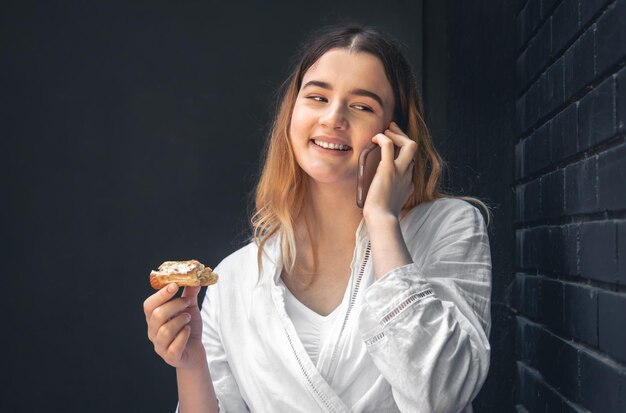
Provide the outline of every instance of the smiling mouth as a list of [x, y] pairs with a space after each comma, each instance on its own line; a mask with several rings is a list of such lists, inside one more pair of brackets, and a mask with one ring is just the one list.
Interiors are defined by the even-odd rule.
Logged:
[[322, 148], [331, 150], [342, 151], [347, 151], [351, 150], [351, 147], [346, 145], [331, 143], [326, 142], [319, 140], [312, 139], [311, 141], [316, 145]]

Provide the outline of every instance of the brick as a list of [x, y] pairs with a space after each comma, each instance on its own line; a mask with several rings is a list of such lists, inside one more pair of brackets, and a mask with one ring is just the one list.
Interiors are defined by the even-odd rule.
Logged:
[[597, 289], [583, 285], [568, 283], [563, 284], [563, 328], [565, 335], [594, 347], [598, 347], [598, 294]]
[[515, 146], [515, 178], [520, 179], [525, 176], [524, 163], [524, 140], [519, 142]]
[[622, 285], [626, 285], [626, 222], [622, 221], [618, 222], [617, 237], [617, 243], [618, 275], [618, 282]]
[[521, 389], [521, 398], [528, 407], [531, 412], [562, 412], [562, 399], [554, 390], [547, 386], [541, 374], [536, 370], [522, 364], [519, 377], [524, 389]]
[[617, 123], [617, 127], [620, 132], [626, 131], [626, 68], [618, 72], [616, 80], [616, 86], [617, 92], [616, 101]]
[[538, 326], [540, 325], [522, 317], [516, 317], [516, 358], [521, 361], [530, 366], [536, 366], [539, 364], [538, 349], [541, 343], [541, 338], [542, 330]]
[[538, 362], [537, 357], [537, 348], [539, 341], [541, 331], [533, 326], [530, 321], [527, 320], [523, 317], [518, 316], [516, 319], [516, 356], [518, 360], [521, 360], [530, 365], [537, 365]]
[[577, 370], [578, 350], [570, 344], [561, 339], [544, 329], [540, 335], [540, 340], [537, 346], [539, 363], [537, 368], [542, 374], [547, 382], [553, 387], [561, 392], [565, 397], [570, 398], [574, 397], [577, 392]]
[[546, 228], [548, 229], [547, 237], [547, 243], [549, 246], [549, 252], [547, 260], [543, 269], [544, 273], [557, 274], [562, 273], [561, 268], [561, 260], [564, 254], [564, 249], [565, 247], [563, 238], [564, 232], [561, 226], [551, 226]]
[[541, 218], [541, 193], [540, 180], [536, 179], [524, 185], [524, 196], [523, 194], [524, 202], [524, 220], [526, 221], [535, 220]]
[[531, 257], [530, 258], [531, 229], [526, 229], [521, 231], [521, 239], [522, 257], [521, 262], [522, 262], [520, 267], [525, 269], [529, 268]]
[[523, 295], [524, 283], [525, 275], [521, 273], [515, 273], [515, 279], [513, 285], [512, 308], [516, 310], [519, 314], [519, 310], [523, 301]]
[[529, 38], [531, 29], [528, 25], [528, 10], [529, 10], [526, 4], [520, 11], [516, 19], [517, 20], [518, 36], [518, 48], [522, 48], [527, 42]]
[[553, 50], [555, 54], [560, 53], [564, 47], [574, 36], [580, 27], [578, 0], [563, 0], [556, 9], [552, 17], [553, 21]]
[[608, 3], [613, 0], [580, 0], [581, 8], [581, 15], [582, 25], [584, 26]]
[[524, 215], [524, 195], [525, 185], [518, 185], [516, 188], [516, 207], [515, 211], [516, 215], [516, 222], [522, 222], [525, 220]]
[[[516, 302], [518, 313], [529, 319], [547, 326], [553, 331], [559, 333], [562, 331], [563, 321], [563, 282], [544, 277], [532, 276], [521, 274], [516, 275]], [[529, 358], [527, 361], [532, 362]]]
[[521, 231], [521, 236], [522, 238], [520, 247], [522, 250], [521, 254], [522, 258], [520, 268], [527, 268], [530, 264], [530, 256], [529, 252], [530, 248], [530, 241], [531, 243], [530, 234], [531, 230], [527, 229]]
[[535, 261], [531, 263], [531, 267], [537, 269], [537, 271], [543, 273], [545, 268], [548, 266], [549, 258], [551, 254], [551, 247], [549, 244], [549, 227], [545, 226], [541, 226], [533, 229], [533, 241], [536, 247], [535, 257]]
[[550, 158], [549, 145], [549, 124], [544, 124], [531, 135], [526, 141], [523, 151], [525, 155], [524, 159], [525, 163], [524, 168], [527, 174], [532, 174], [547, 166], [549, 163]]
[[626, 294], [622, 293], [616, 293], [605, 291], [599, 292], [599, 346], [600, 350], [621, 361], [626, 363]]
[[525, 20], [523, 17], [522, 9], [516, 17], [516, 25], [517, 29], [516, 32], [516, 42], [518, 50], [524, 46], [526, 38], [526, 34], [527, 30], [525, 26]]
[[554, 6], [560, 1], [558, 0], [542, 0], [541, 3], [541, 15], [542, 19], [544, 19], [552, 13]]
[[551, 331], [561, 335], [563, 327], [563, 283], [560, 281], [542, 278], [539, 279], [540, 286], [539, 307], [540, 322], [548, 326]]
[[519, 14], [520, 14], [527, 2], [527, 0], [518, 0], [514, 2], [517, 9], [516, 13]]
[[525, 230], [519, 229], [515, 231], [516, 241], [516, 245], [515, 264], [516, 268], [522, 268], [523, 264], [522, 256], [523, 250], [523, 234]]
[[581, 99], [579, 107], [579, 139], [578, 146], [579, 150], [584, 150], [605, 140], [616, 134], [615, 103], [615, 80], [611, 77], [594, 89]]
[[527, 48], [518, 56], [516, 63], [517, 88], [520, 91], [524, 89], [529, 80], [529, 69], [527, 59]]
[[596, 48], [596, 73], [601, 73], [609, 69], [625, 57], [626, 57], [626, 0], [618, 0], [608, 8], [606, 11], [597, 21], [597, 28], [595, 36]]
[[608, 150], [598, 155], [598, 191], [599, 205], [600, 209], [613, 210], [617, 210], [626, 208], [626, 190], [624, 190], [626, 179], [626, 144]]
[[570, 215], [592, 212], [598, 210], [598, 201], [597, 156], [593, 156], [575, 163], [565, 168], [565, 214]]
[[[530, 407], [531, 404], [536, 403], [536, 395], [537, 393], [533, 387], [534, 382], [530, 380], [529, 373], [530, 368], [523, 362], [518, 361], [516, 362], [517, 374], [517, 382], [518, 386], [517, 391], [517, 395], [518, 401], [522, 402], [526, 405]], [[534, 375], [539, 373], [533, 370]], [[523, 411], [528, 411], [525, 407]]]
[[547, 412], [567, 412], [580, 413], [589, 411], [566, 399], [579, 400], [579, 375], [578, 370], [580, 353], [579, 346], [574, 346], [545, 330], [542, 326], [518, 316], [516, 320], [517, 330], [516, 342], [526, 352], [516, 361], [518, 389], [517, 387], [517, 397], [530, 411]]
[[525, 122], [523, 130], [525, 132], [538, 120], [539, 116], [539, 105], [538, 88], [537, 83], [533, 83], [530, 87], [526, 93], [525, 102]]
[[583, 88], [593, 80], [595, 72], [594, 69], [594, 37], [593, 28], [588, 28], [573, 45], [568, 48], [564, 55], [564, 96], [567, 101], [572, 97], [581, 92]]
[[578, 264], [578, 243], [580, 228], [580, 224], [569, 224], [561, 227], [563, 243], [563, 254], [559, 258], [558, 266], [560, 266], [558, 273], [559, 272], [570, 275], [579, 275]]
[[551, 155], [551, 163], [556, 163], [578, 152], [577, 146], [578, 134], [578, 121], [577, 117], [578, 111], [578, 102], [570, 105], [564, 110], [559, 113], [552, 119], [550, 127]]
[[562, 169], [544, 175], [541, 179], [541, 189], [542, 193], [541, 197], [542, 201], [542, 215], [546, 218], [556, 218], [562, 216], [564, 213], [564, 170]]
[[563, 409], [563, 413], [589, 413], [589, 410], [574, 404], [567, 400], [564, 400]]
[[528, 0], [528, 1], [521, 14], [524, 20], [523, 24], [524, 30], [524, 42], [527, 42], [531, 35], [539, 24], [541, 20], [540, 0]]
[[551, 19], [548, 19], [539, 30], [535, 36], [530, 42], [528, 49], [528, 62], [530, 73], [530, 77], [533, 78], [539, 74], [544, 67], [551, 56], [552, 49], [551, 44], [551, 32], [552, 26]]
[[534, 227], [528, 231], [524, 246], [526, 250], [526, 257], [525, 268], [540, 269], [544, 267], [547, 243], [547, 229], [544, 227]]
[[557, 107], [560, 106], [564, 99], [563, 76], [563, 59], [561, 58], [548, 68], [542, 75], [538, 83], [540, 92], [539, 97], [539, 106], [540, 119], [552, 111]]
[[526, 276], [523, 281], [522, 285], [523, 289], [521, 295], [520, 309], [518, 309], [521, 314], [530, 319], [538, 321], [540, 314], [539, 315], [540, 293], [540, 284], [538, 278], [535, 276]]
[[610, 360], [587, 351], [583, 350], [580, 354], [580, 403], [586, 408], [594, 412], [622, 412], [626, 410], [626, 373], [623, 367], [619, 366]]
[[604, 221], [602, 222], [587, 222], [582, 224], [580, 235], [580, 268], [581, 276], [612, 283], [617, 281], [617, 263], [615, 254], [616, 250], [616, 225], [615, 221]]
[[528, 413], [528, 410], [522, 405], [519, 404], [515, 406], [516, 410], [516, 413]]
[[516, 134], [521, 135], [526, 130], [526, 126], [529, 122], [528, 117], [526, 100], [527, 98], [527, 93], [523, 94], [515, 103], [516, 107]]

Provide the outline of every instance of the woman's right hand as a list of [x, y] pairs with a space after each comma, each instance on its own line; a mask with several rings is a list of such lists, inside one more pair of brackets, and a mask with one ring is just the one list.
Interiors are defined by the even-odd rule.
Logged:
[[202, 329], [202, 323], [197, 298], [201, 287], [186, 287], [180, 298], [172, 299], [178, 290], [178, 285], [170, 284], [146, 299], [143, 306], [148, 328], [148, 337], [154, 345], [155, 352], [173, 367], [185, 369], [201, 368], [205, 362], [205, 351], [201, 341]]

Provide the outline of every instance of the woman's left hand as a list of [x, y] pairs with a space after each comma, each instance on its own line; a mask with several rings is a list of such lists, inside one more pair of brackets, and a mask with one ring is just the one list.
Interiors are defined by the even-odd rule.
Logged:
[[[381, 147], [381, 160], [369, 189], [363, 210], [364, 218], [375, 218], [392, 215], [398, 220], [403, 205], [414, 190], [413, 175], [414, 158], [417, 148], [417, 143], [409, 138], [398, 126], [394, 121], [387, 130], [374, 136], [372, 141]], [[395, 157], [396, 146], [400, 150]]]

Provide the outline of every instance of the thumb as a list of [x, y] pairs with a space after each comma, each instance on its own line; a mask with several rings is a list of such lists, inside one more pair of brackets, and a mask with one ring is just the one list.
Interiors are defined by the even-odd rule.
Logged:
[[195, 287], [185, 287], [181, 296], [181, 297], [186, 298], [195, 298], [197, 302], [197, 300], [198, 294], [201, 289], [200, 285]]

